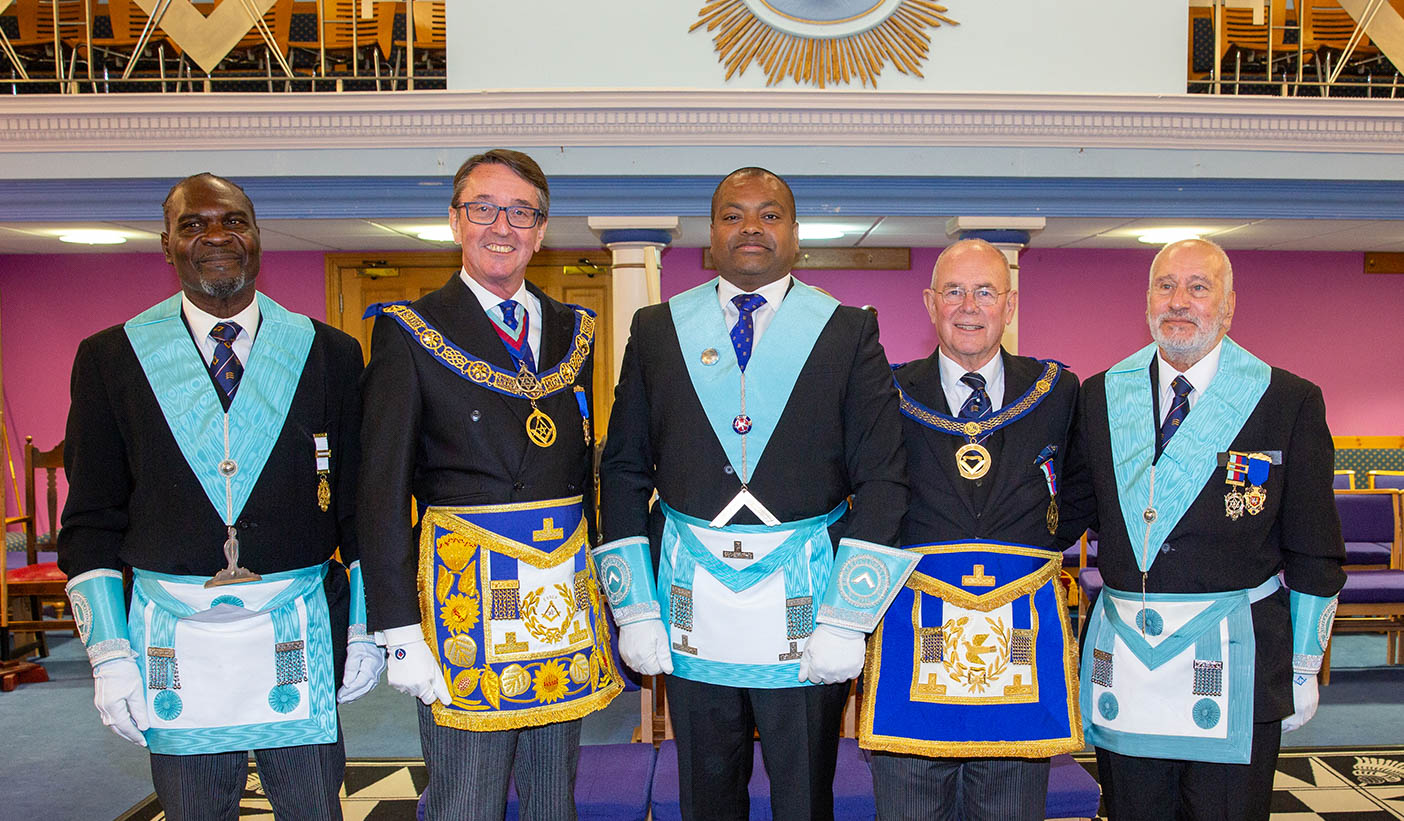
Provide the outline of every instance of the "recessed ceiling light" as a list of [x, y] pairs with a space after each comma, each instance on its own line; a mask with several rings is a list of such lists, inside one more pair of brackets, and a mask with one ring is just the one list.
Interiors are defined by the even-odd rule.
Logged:
[[93, 245], [116, 245], [125, 243], [127, 239], [125, 235], [115, 231], [93, 229], [95, 230], [78, 230], [66, 231], [58, 236], [59, 240], [67, 243]]
[[449, 225], [436, 225], [415, 229], [418, 237], [423, 240], [435, 242], [454, 242], [455, 240]]
[[799, 239], [804, 240], [814, 240], [835, 239], [843, 237], [847, 233], [843, 227], [833, 225], [801, 223], [799, 227]]
[[1164, 245], [1184, 240], [1201, 238], [1206, 231], [1202, 229], [1190, 228], [1160, 228], [1150, 230], [1140, 234], [1137, 238], [1140, 243], [1156, 245]]

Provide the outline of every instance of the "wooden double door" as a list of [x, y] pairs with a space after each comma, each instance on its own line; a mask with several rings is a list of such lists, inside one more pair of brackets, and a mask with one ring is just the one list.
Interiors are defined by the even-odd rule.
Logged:
[[[369, 358], [372, 320], [361, 319], [367, 306], [380, 302], [415, 299], [441, 287], [462, 265], [459, 250], [437, 252], [330, 254], [326, 256], [327, 321], [360, 341], [364, 355]], [[607, 251], [570, 251], [544, 250], [534, 255], [525, 277], [554, 299], [588, 308], [596, 313], [594, 384], [593, 388], [597, 431], [606, 431], [613, 399], [613, 372], [610, 257]]]

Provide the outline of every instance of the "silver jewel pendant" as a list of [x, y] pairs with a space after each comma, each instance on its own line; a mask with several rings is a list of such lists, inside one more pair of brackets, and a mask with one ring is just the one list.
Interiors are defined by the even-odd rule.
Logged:
[[234, 476], [237, 472], [238, 468], [237, 463], [231, 459], [224, 459], [218, 463], [217, 467], [220, 474], [226, 478]]
[[700, 359], [703, 365], [708, 366], [715, 365], [719, 360], [719, 352], [714, 348], [708, 348], [701, 353]]

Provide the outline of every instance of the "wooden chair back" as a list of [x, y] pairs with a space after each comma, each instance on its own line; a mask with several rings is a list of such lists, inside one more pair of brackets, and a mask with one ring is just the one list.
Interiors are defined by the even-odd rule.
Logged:
[[38, 471], [45, 472], [45, 500], [50, 532], [50, 550], [54, 549], [59, 528], [57, 486], [57, 472], [63, 469], [63, 441], [47, 452], [34, 446], [32, 436], [26, 436], [25, 448], [26, 483], [25, 487], [26, 555], [29, 565], [37, 562], [38, 544], [37, 493], [35, 477]]
[[[1324, 48], [1341, 52], [1345, 49], [1357, 27], [1357, 21], [1334, 0], [1299, 0], [1303, 7], [1302, 42], [1304, 49], [1314, 51]], [[1352, 53], [1361, 56], [1374, 56], [1380, 53], [1378, 48], [1363, 32]]]

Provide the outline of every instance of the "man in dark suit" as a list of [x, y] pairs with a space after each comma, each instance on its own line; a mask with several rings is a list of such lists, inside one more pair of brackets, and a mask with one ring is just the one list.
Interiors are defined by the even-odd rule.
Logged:
[[429, 817], [437, 819], [500, 819], [514, 772], [524, 819], [574, 819], [573, 789], [579, 753], [580, 717], [605, 706], [623, 687], [609, 659], [607, 631], [586, 549], [593, 526], [590, 402], [594, 316], [584, 309], [559, 303], [525, 280], [526, 267], [544, 237], [549, 203], [548, 181], [533, 159], [516, 151], [494, 150], [468, 158], [455, 175], [449, 221], [462, 250], [463, 269], [438, 290], [412, 303], [378, 306], [365, 381], [364, 469], [359, 497], [371, 627], [390, 652], [388, 680], [396, 689], [419, 698], [419, 725], [429, 777], [426, 799]]
[[712, 196], [711, 250], [720, 278], [634, 315], [601, 470], [603, 544], [595, 552], [605, 593], [621, 628], [620, 651], [625, 662], [643, 674], [669, 673], [667, 691], [678, 744], [681, 802], [685, 819], [746, 819], [754, 733], [759, 730], [775, 818], [832, 818], [837, 736], [848, 681], [861, 670], [864, 637], [911, 567], [894, 545], [907, 491], [900, 423], [888, 367], [871, 313], [846, 307], [789, 275], [799, 245], [793, 195], [783, 180], [763, 169], [743, 168], [725, 178]]
[[1089, 619], [1082, 658], [1081, 707], [1088, 742], [1098, 747], [1098, 770], [1111, 819], [1267, 819], [1281, 732], [1302, 725], [1317, 709], [1316, 679], [1343, 580], [1344, 551], [1332, 491], [1333, 448], [1320, 388], [1279, 368], [1271, 368], [1226, 337], [1235, 311], [1232, 268], [1222, 249], [1206, 240], [1188, 240], [1165, 246], [1151, 265], [1146, 313], [1154, 342], [1083, 386], [1080, 429], [1094, 481], [1103, 591]]
[[1086, 477], [1069, 451], [1078, 387], [1077, 378], [1057, 362], [1007, 354], [1000, 343], [1018, 305], [1006, 257], [983, 239], [952, 243], [938, 258], [924, 302], [938, 334], [939, 348], [925, 359], [897, 368], [910, 473], [915, 478], [900, 543], [923, 559], [872, 638], [866, 670], [860, 743], [871, 750], [877, 812], [882, 819], [955, 819], [999, 821], [1037, 821], [1044, 817], [1050, 755], [1082, 749], [1081, 725], [1069, 701], [1076, 688], [1076, 665], [1060, 581], [1061, 551], [1077, 534], [1058, 535], [1057, 492]]
[[[248, 750], [256, 753], [263, 786], [278, 818], [339, 819], [344, 753], [335, 707], [372, 689], [384, 667], [384, 656], [367, 635], [354, 520], [359, 441], [361, 351], [356, 342], [338, 330], [288, 311], [254, 289], [262, 260], [253, 204], [237, 185], [208, 173], [181, 180], [166, 197], [162, 246], [183, 291], [125, 323], [83, 340], [74, 365], [65, 450], [69, 487], [58, 548], [76, 618], [93, 667], [97, 708], [104, 722], [122, 737], [150, 748], [153, 783], [168, 817], [175, 819], [235, 818], [246, 778]], [[121, 578], [124, 567], [133, 570], [130, 614]], [[332, 559], [338, 546], [352, 573]]]

